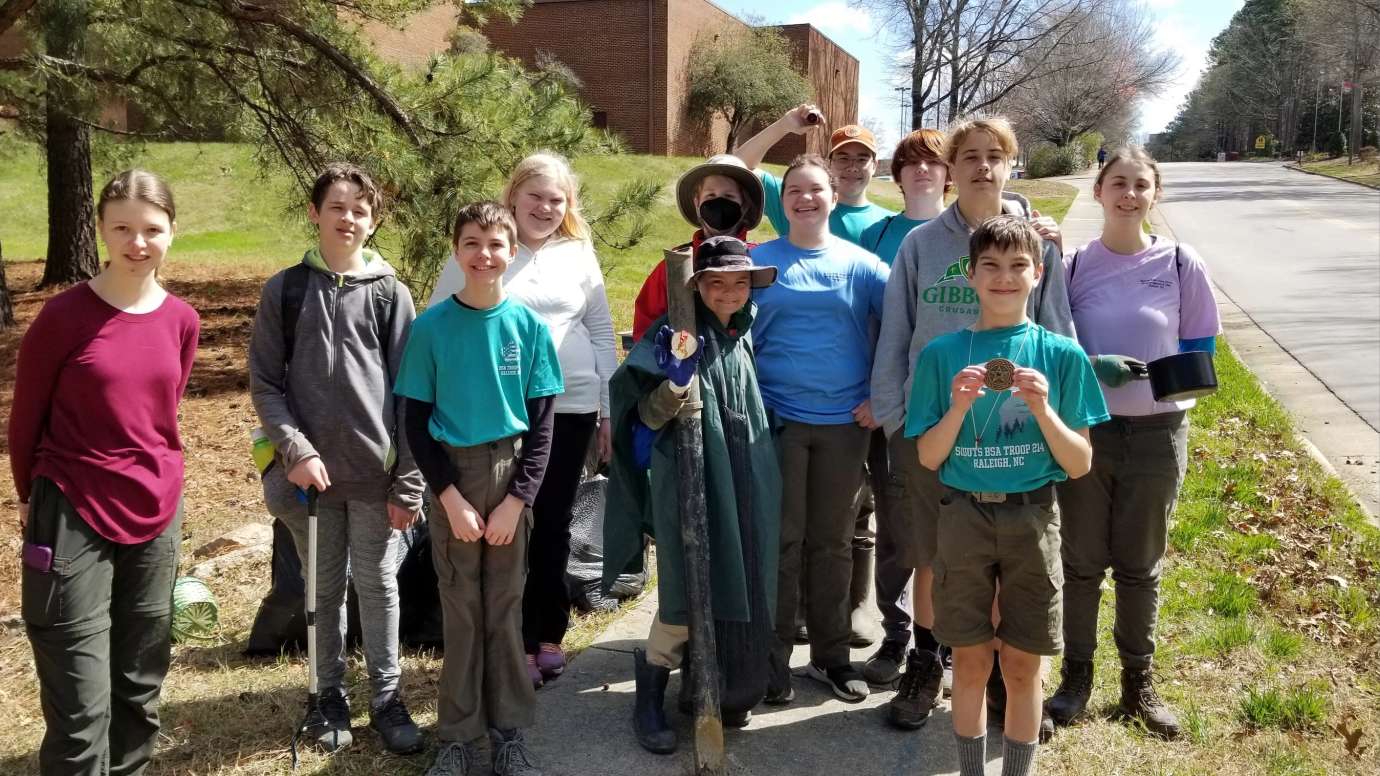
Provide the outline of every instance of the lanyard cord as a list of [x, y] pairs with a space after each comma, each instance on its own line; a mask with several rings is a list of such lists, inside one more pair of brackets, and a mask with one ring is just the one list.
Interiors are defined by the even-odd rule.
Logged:
[[[977, 428], [976, 419], [971, 406], [967, 412], [973, 429], [975, 441], [974, 446], [980, 448], [982, 437], [986, 431], [993, 415], [998, 408], [1005, 403], [1006, 396], [1004, 395], [995, 400], [988, 413], [981, 430]], [[1032, 325], [1027, 323], [1028, 327], [1022, 339], [1020, 347], [1012, 360], [1013, 364], [1018, 363], [1029, 340]], [[976, 337], [976, 330], [970, 328], [970, 336], [967, 363], [971, 365], [972, 361], [973, 343]]]

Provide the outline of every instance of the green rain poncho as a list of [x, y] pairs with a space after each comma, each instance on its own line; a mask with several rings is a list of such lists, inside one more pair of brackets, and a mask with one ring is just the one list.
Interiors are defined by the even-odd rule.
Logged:
[[[729, 628], [744, 637], [754, 636], [769, 645], [776, 594], [781, 485], [778, 461], [757, 382], [750, 332], [755, 307], [751, 302], [724, 326], [696, 299], [697, 320], [706, 348], [697, 369], [703, 405], [702, 419], [713, 614], [720, 643], [724, 640], [726, 623], [744, 623], [750, 628]], [[639, 400], [659, 386], [666, 377], [656, 364], [653, 349], [654, 334], [665, 321], [664, 317], [653, 325], [615, 373], [610, 384], [614, 446], [604, 525], [604, 583], [606, 590], [620, 573], [640, 571], [644, 533], [656, 540], [660, 619], [669, 624], [688, 624], [683, 548], [681, 540], [674, 431], [677, 421], [671, 420], [657, 434], [648, 471], [639, 470], [633, 460], [632, 428]]]

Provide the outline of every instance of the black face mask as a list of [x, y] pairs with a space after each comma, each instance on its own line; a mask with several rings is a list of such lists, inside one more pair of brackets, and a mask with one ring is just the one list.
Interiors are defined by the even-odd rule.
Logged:
[[729, 198], [716, 197], [704, 201], [699, 208], [699, 215], [701, 222], [715, 232], [722, 234], [729, 234], [738, 226], [743, 217], [743, 207]]

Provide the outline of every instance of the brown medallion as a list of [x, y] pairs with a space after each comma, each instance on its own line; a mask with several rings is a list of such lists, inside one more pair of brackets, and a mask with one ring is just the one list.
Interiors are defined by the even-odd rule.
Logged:
[[1014, 380], [1014, 372], [1015, 366], [1013, 362], [1007, 359], [998, 357], [990, 360], [985, 364], [986, 373], [984, 383], [986, 387], [995, 391], [1004, 391], [1012, 387]]

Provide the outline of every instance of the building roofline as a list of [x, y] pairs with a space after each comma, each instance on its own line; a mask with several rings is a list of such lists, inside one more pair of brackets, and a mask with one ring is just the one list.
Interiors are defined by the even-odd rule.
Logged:
[[[860, 64], [860, 60], [847, 49], [834, 40], [826, 34], [819, 28], [807, 22], [800, 22], [791, 24], [771, 24], [762, 26], [776, 28], [803, 27], [811, 29], [837, 49]], [[707, 2], [710, 0], [703, 0]]]

